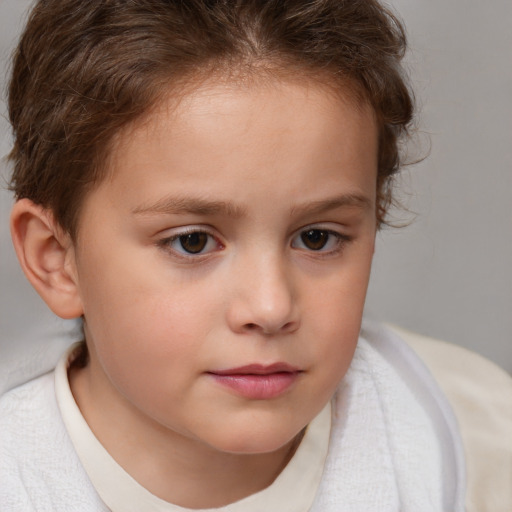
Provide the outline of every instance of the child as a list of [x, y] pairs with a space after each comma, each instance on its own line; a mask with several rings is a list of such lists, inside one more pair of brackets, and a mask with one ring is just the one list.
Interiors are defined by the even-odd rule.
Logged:
[[461, 511], [464, 505], [464, 464], [458, 430], [449, 405], [416, 356], [385, 330], [371, 325], [360, 336], [362, 313], [377, 231], [391, 202], [391, 181], [400, 164], [398, 145], [406, 135], [413, 115], [412, 99], [400, 67], [406, 41], [400, 22], [376, 1], [310, 0], [231, 1], [97, 0], [40, 0], [33, 10], [15, 57], [9, 96], [10, 115], [15, 137], [12, 186], [17, 198], [11, 217], [14, 245], [26, 276], [51, 309], [62, 318], [83, 318], [84, 341], [64, 355], [55, 371], [8, 393], [1, 401], [0, 502], [1, 510], [108, 510], [343, 511]]

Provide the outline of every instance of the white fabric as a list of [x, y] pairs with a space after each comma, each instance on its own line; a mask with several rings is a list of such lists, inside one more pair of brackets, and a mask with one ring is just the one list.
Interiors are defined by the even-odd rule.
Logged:
[[[456, 423], [446, 400], [417, 356], [398, 338], [386, 331], [371, 326], [360, 340], [352, 365], [333, 400], [333, 413], [329, 451], [318, 491], [310, 512], [462, 512], [464, 508], [464, 461]], [[1, 512], [23, 511], [107, 511], [101, 503], [74, 450], [59, 415], [52, 385], [52, 377], [48, 375], [10, 392], [0, 402], [0, 508]], [[264, 510], [276, 510], [269, 503]]]
[[9, 392], [0, 399], [0, 512], [107, 512], [108, 510], [97, 495], [76, 455], [59, 413], [54, 390], [54, 374], [49, 373]]
[[[55, 372], [55, 384], [57, 400], [62, 417], [79, 458], [84, 468], [100, 497], [112, 512], [186, 512], [191, 510], [168, 503], [150, 493], [119, 466], [96, 438], [85, 421], [72, 395], [67, 377], [68, 363], [73, 347], [60, 359]], [[242, 500], [221, 508], [204, 510], [201, 512], [263, 512], [271, 503], [272, 509], [281, 512], [307, 512], [315, 497], [321, 478], [324, 464], [328, 450], [331, 422], [331, 407], [328, 403], [318, 416], [310, 423], [300, 445], [291, 460], [271, 486]]]
[[412, 347], [429, 369], [452, 405], [459, 424], [464, 447], [467, 470], [467, 481], [466, 508], [467, 512], [512, 512], [512, 376], [488, 360], [462, 347], [430, 338], [393, 326], [391, 327]]
[[463, 450], [456, 421], [448, 403], [421, 361], [399, 337], [377, 325], [367, 325], [348, 373], [336, 395], [331, 440], [323, 479], [312, 512], [334, 511], [339, 512], [422, 512], [443, 511], [458, 512], [464, 510], [465, 483]]

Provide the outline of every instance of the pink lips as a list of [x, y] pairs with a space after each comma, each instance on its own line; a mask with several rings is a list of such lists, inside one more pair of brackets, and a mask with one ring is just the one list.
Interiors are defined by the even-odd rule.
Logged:
[[268, 366], [258, 364], [254, 364], [231, 369], [214, 371], [209, 373], [218, 383], [229, 388], [245, 398], [256, 400], [262, 400], [274, 398], [282, 394], [291, 387], [301, 373], [300, 370], [285, 363], [276, 363]]

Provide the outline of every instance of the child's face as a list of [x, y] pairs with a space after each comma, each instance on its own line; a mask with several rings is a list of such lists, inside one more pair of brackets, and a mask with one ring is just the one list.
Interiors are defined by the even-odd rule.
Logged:
[[113, 155], [112, 174], [86, 197], [81, 216], [73, 266], [85, 317], [85, 331], [91, 354], [87, 389], [107, 421], [109, 414], [122, 414], [126, 426], [153, 428], [179, 440], [184, 437], [222, 452], [255, 453], [274, 451], [289, 441], [325, 406], [351, 362], [358, 336], [374, 247], [377, 152], [377, 129], [371, 109], [344, 102], [317, 85], [279, 82], [244, 86], [207, 84], [183, 99], [176, 108], [163, 104], [145, 123], [122, 135]]

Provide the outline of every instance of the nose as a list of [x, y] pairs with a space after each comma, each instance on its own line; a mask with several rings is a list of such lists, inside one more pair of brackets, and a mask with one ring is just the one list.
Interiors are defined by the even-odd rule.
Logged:
[[227, 313], [229, 326], [236, 333], [258, 333], [265, 336], [284, 334], [293, 332], [299, 327], [300, 321], [297, 291], [297, 284], [294, 279], [292, 271], [289, 266], [277, 256], [270, 257], [252, 258], [240, 265], [233, 284], [233, 292]]

